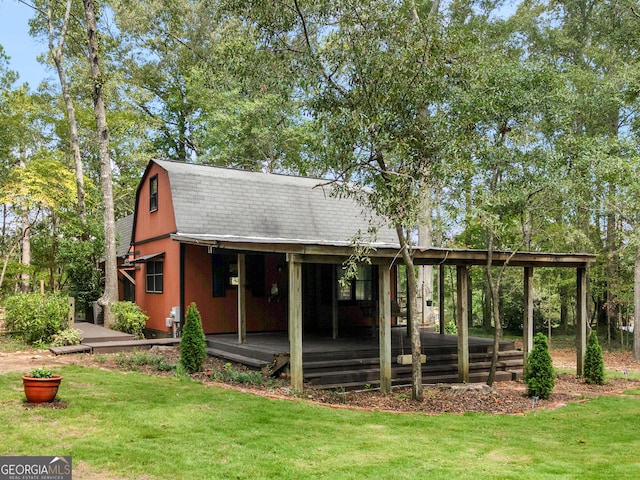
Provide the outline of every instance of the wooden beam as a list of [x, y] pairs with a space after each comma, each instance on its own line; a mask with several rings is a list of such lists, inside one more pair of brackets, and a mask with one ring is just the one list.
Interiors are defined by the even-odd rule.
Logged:
[[586, 350], [588, 317], [587, 319], [587, 279], [586, 268], [577, 268], [577, 299], [576, 322], [576, 354], [577, 376], [582, 377], [584, 374], [584, 363]]
[[333, 265], [332, 268], [332, 289], [331, 287], [332, 295], [331, 313], [332, 321], [332, 337], [334, 340], [338, 338], [339, 330], [338, 302], [338, 265]]
[[380, 266], [378, 270], [379, 298], [378, 302], [379, 322], [379, 340], [380, 362], [380, 388], [382, 393], [387, 394], [391, 393], [392, 378], [391, 367], [391, 296], [390, 273], [389, 267]]
[[525, 362], [528, 355], [531, 351], [533, 347], [534, 317], [533, 288], [533, 267], [524, 267], [524, 307], [523, 330], [523, 347]]
[[242, 344], [246, 343], [246, 259], [245, 254], [241, 253], [237, 255], [238, 281], [237, 297], [238, 309], [237, 316], [238, 314], [238, 343]]
[[468, 345], [469, 341], [468, 326], [468, 312], [469, 308], [468, 301], [468, 268], [465, 266], [457, 266], [457, 313], [458, 365], [458, 381], [461, 383], [469, 383], [469, 350]]
[[302, 339], [302, 264], [289, 257], [288, 271], [289, 283], [289, 328], [290, 362], [291, 388], [299, 392], [303, 391]]
[[134, 285], [136, 285], [136, 282], [134, 278], [128, 274], [128, 272], [124, 269], [120, 268], [118, 271]]
[[439, 299], [438, 303], [439, 315], [439, 330], [441, 335], [445, 335], [445, 267], [444, 263], [439, 264], [438, 283], [438, 293]]

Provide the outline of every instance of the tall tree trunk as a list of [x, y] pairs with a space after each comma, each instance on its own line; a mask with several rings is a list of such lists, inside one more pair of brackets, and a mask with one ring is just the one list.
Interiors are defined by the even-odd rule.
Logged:
[[22, 238], [22, 243], [21, 262], [25, 270], [21, 274], [20, 289], [22, 293], [28, 293], [30, 285], [30, 276], [27, 270], [29, 268], [31, 259], [30, 236], [31, 228], [28, 217], [25, 211], [22, 221], [22, 229], [23, 233]]
[[396, 230], [400, 245], [402, 257], [407, 269], [407, 300], [410, 329], [412, 356], [412, 399], [418, 401], [423, 401], [422, 370], [421, 356], [422, 352], [420, 334], [420, 327], [416, 313], [417, 283], [414, 266], [413, 259], [410, 252], [410, 246], [401, 226], [396, 224]]
[[[31, 226], [29, 222], [29, 214], [24, 197], [21, 201], [22, 222], [21, 253], [21, 263], [23, 266], [24, 270], [20, 275], [20, 289], [22, 293], [28, 293], [30, 284], [30, 276], [28, 272], [31, 260], [31, 247], [30, 240]], [[19, 166], [22, 170], [26, 168], [26, 150], [24, 146], [20, 146], [20, 155]]]
[[86, 208], [84, 182], [83, 166], [79, 143], [78, 129], [73, 102], [70, 95], [62, 62], [63, 56], [63, 52], [69, 21], [72, 2], [67, 0], [65, 8], [65, 13], [63, 23], [61, 29], [58, 45], [54, 47], [54, 33], [51, 1], [47, 1], [47, 14], [49, 38], [48, 43], [48, 47], [56, 68], [65, 105], [68, 123], [70, 130], [70, 145], [73, 157], [76, 180], [78, 214], [83, 225], [86, 224], [87, 213]]
[[114, 324], [114, 316], [110, 308], [117, 300], [118, 291], [117, 286], [117, 268], [114, 205], [112, 186], [112, 171], [109, 150], [109, 136], [103, 94], [104, 79], [101, 74], [99, 60], [99, 48], [95, 6], [93, 0], [83, 0], [87, 24], [90, 70], [93, 87], [92, 93], [97, 130], [100, 162], [100, 175], [103, 205], [103, 212], [105, 243], [105, 285], [103, 295], [97, 302], [103, 309], [105, 327]]

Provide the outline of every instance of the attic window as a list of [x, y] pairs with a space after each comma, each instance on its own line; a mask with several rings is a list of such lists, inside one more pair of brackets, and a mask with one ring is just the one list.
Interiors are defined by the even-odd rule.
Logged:
[[156, 175], [150, 178], [150, 212], [155, 212], [158, 208], [158, 176]]

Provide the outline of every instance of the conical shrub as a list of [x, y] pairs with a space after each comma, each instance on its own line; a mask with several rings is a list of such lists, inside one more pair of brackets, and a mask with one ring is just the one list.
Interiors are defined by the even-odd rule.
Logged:
[[585, 383], [590, 384], [603, 385], [605, 382], [605, 376], [604, 363], [602, 355], [602, 350], [599, 344], [597, 334], [595, 330], [591, 330], [585, 355], [584, 374]]
[[547, 339], [542, 333], [537, 333], [533, 340], [533, 348], [526, 360], [523, 376], [524, 383], [527, 387], [527, 395], [534, 396], [543, 399], [547, 399], [552, 392], [555, 386], [555, 373], [553, 368], [552, 359], [549, 352], [549, 347]]
[[180, 364], [186, 373], [194, 373], [202, 370], [204, 361], [207, 355], [206, 350], [206, 340], [202, 326], [201, 317], [195, 303], [191, 303], [187, 309], [186, 320], [183, 328], [180, 346]]

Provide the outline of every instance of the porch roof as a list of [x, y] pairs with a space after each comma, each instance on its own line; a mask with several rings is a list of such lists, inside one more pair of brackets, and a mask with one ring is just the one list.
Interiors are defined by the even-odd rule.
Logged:
[[[294, 254], [297, 261], [309, 263], [341, 263], [353, 253], [353, 247], [346, 243], [341, 244], [321, 243], [307, 243], [283, 239], [205, 235], [192, 235], [177, 233], [170, 237], [176, 241], [215, 248], [242, 251], [255, 251]], [[596, 255], [583, 253], [516, 252], [493, 251], [492, 265], [497, 266], [503, 265], [529, 267], [554, 267], [573, 268], [584, 267], [596, 261]], [[413, 256], [415, 265], [438, 265], [485, 266], [488, 260], [488, 250], [472, 249], [432, 248], [415, 247]], [[397, 245], [378, 243], [367, 244], [370, 249], [368, 254], [374, 264], [402, 261]]]

